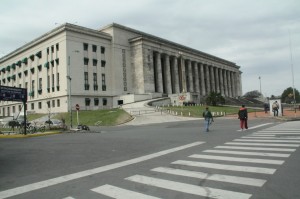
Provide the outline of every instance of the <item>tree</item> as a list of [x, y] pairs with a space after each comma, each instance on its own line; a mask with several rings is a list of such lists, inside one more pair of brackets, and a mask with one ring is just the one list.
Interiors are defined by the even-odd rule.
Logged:
[[214, 92], [209, 92], [211, 93], [207, 96], [206, 101], [206, 103], [209, 105], [216, 106], [218, 104], [223, 104], [225, 103], [225, 99], [224, 98], [221, 94], [222, 93], [217, 93], [213, 91]]
[[[290, 88], [285, 89], [282, 94], [281, 97], [281, 101], [285, 103], [292, 103], [294, 100], [293, 88], [292, 87], [288, 87]], [[296, 88], [295, 90], [295, 95], [296, 103], [299, 102], [300, 102], [300, 95], [298, 90]]]
[[254, 91], [250, 91], [245, 94], [244, 93], [244, 97], [253, 98], [257, 98], [263, 95], [257, 90], [252, 90]]

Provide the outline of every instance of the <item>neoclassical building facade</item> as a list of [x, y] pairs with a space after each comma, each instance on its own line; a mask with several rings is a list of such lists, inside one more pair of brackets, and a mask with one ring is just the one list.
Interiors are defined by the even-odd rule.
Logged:
[[[0, 85], [6, 86], [26, 88], [28, 92], [27, 110], [36, 113], [59, 112], [67, 112], [75, 109], [76, 104], [80, 105], [80, 110], [92, 110], [115, 107], [119, 105], [147, 99], [161, 97], [185, 95], [187, 100], [200, 103], [201, 99], [212, 91], [220, 93], [224, 96], [231, 97], [241, 96], [242, 92], [241, 85], [241, 68], [234, 63], [176, 43], [127, 27], [114, 23], [97, 30], [66, 23], [50, 31], [10, 53], [0, 59]], [[23, 109], [22, 104], [17, 102], [0, 101], [0, 116], [11, 116]]]

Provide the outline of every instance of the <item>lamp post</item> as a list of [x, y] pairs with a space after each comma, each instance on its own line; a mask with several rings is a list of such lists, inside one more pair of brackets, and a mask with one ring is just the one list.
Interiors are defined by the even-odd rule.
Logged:
[[[67, 76], [66, 76], [69, 81], [69, 87], [68, 91], [69, 89], [68, 96], [69, 105], [70, 117], [70, 128], [72, 128], [73, 127], [72, 112], [71, 94], [71, 79], [72, 81], [71, 74], [71, 66], [70, 68], [71, 62], [71, 58], [69, 54], [68, 59], [68, 69]], [[71, 52], [78, 53], [80, 52], [78, 50], [75, 50]]]
[[261, 76], [259, 76], [259, 79], [258, 77], [260, 84], [260, 93], [262, 96], [261, 83]]

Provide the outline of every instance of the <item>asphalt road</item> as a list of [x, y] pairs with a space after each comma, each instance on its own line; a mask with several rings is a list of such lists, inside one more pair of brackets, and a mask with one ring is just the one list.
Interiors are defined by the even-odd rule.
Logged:
[[134, 126], [129, 125], [97, 129], [95, 133], [69, 133], [40, 137], [21, 139], [0, 139], [0, 198], [29, 199], [71, 199], [148, 198], [192, 199], [207, 198], [214, 198], [289, 199], [300, 198], [300, 192], [298, 188], [300, 184], [300, 154], [299, 150], [300, 134], [300, 122], [294, 122], [283, 123], [270, 119], [252, 119], [248, 125], [253, 128], [243, 132], [239, 131], [238, 120], [222, 118], [215, 120], [209, 133], [204, 132], [202, 121], [197, 120], [191, 121]]

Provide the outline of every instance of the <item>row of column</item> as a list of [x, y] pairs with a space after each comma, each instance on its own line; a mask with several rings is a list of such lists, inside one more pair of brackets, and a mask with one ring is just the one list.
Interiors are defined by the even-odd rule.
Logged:
[[217, 67], [212, 65], [189, 60], [190, 59], [184, 59], [181, 55], [180, 57], [170, 56], [166, 54], [162, 54], [155, 51], [153, 56], [154, 62], [154, 68], [155, 92], [164, 93], [168, 94], [185, 92], [198, 93], [202, 96], [208, 95], [212, 91], [220, 93], [224, 96], [235, 97], [239, 95], [240, 85], [240, 76], [239, 71], [232, 71]]

